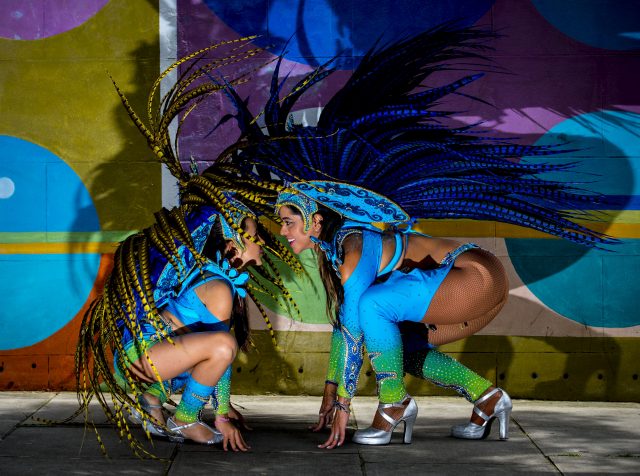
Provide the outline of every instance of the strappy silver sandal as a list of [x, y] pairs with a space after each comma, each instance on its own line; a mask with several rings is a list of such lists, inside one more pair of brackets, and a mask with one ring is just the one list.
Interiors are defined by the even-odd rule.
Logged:
[[[490, 433], [492, 424], [496, 417], [499, 421], [499, 436], [500, 440], [504, 440], [508, 439], [508, 430], [509, 420], [512, 408], [512, 402], [510, 397], [507, 392], [500, 388], [496, 388], [474, 402], [474, 407], [473, 412], [482, 418], [484, 421], [482, 425], [471, 422], [464, 424], [453, 426], [451, 432], [453, 437], [465, 439], [485, 439]], [[478, 405], [488, 400], [498, 392], [502, 392], [501, 398], [497, 401], [492, 414], [488, 415], [481, 411], [478, 407]]]
[[[390, 430], [388, 431], [371, 427], [361, 430], [355, 431], [352, 441], [356, 443], [370, 445], [385, 445], [390, 443], [394, 429], [402, 422], [404, 422], [404, 431], [403, 440], [405, 444], [411, 444], [413, 427], [417, 417], [418, 412], [418, 408], [414, 399], [407, 395], [401, 402], [397, 403], [386, 404], [380, 403], [377, 411], [391, 426]], [[402, 407], [404, 402], [408, 397], [410, 400], [401, 416], [396, 420], [384, 412], [384, 409], [394, 407]]]
[[[223, 435], [212, 427], [199, 420], [198, 421], [181, 425], [176, 424], [171, 416], [167, 421], [167, 427], [171, 433], [168, 434], [169, 440], [174, 442], [205, 445], [209, 446], [223, 442]], [[183, 430], [200, 424], [213, 433], [213, 438], [210, 439], [204, 442], [195, 441], [182, 433]]]

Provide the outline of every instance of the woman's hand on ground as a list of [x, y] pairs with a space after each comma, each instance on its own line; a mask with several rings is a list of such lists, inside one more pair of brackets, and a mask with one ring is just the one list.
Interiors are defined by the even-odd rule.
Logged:
[[251, 431], [254, 429], [247, 424], [245, 419], [241, 413], [235, 408], [230, 404], [229, 407], [229, 418], [240, 430], [247, 431]]
[[324, 390], [323, 399], [321, 405], [317, 424], [309, 427], [313, 432], [317, 432], [332, 424], [334, 412], [334, 405], [336, 398], [337, 385], [331, 382], [326, 382]]
[[230, 418], [218, 415], [215, 421], [215, 426], [217, 430], [221, 432], [223, 436], [223, 440], [222, 444], [225, 451], [228, 451], [229, 448], [235, 451], [246, 451], [251, 448], [246, 443], [243, 438], [240, 431], [231, 420]]
[[349, 409], [349, 403], [350, 402], [338, 400], [340, 406], [336, 406], [333, 417], [333, 420], [329, 437], [324, 443], [318, 446], [319, 448], [330, 449], [341, 446], [345, 442], [346, 434], [346, 429], [348, 422], [350, 413], [340, 408]]

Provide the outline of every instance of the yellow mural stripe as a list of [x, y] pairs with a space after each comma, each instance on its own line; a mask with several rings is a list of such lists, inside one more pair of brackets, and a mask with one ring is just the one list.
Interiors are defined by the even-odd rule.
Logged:
[[[121, 231], [90, 233], [0, 233], [0, 255], [19, 254], [46, 254], [113, 253], [119, 242], [133, 231]], [[460, 237], [477, 238], [482, 237], [555, 239], [555, 237], [527, 228], [496, 222], [468, 220], [421, 220], [414, 226], [415, 230], [432, 236], [445, 237]], [[640, 239], [640, 211], [630, 210], [628, 211], [601, 211], [602, 222], [582, 222], [593, 229], [621, 239]], [[276, 234], [279, 230], [279, 226], [271, 227]]]
[[16, 244], [20, 243], [24, 244], [41, 243], [113, 243], [122, 241], [128, 236], [138, 231], [136, 230], [117, 230], [115, 231], [87, 232], [0, 232], [0, 244]]
[[[552, 236], [533, 230], [516, 226], [499, 223], [483, 223], [470, 221], [463, 224], [455, 222], [430, 222], [426, 221], [414, 226], [415, 230], [432, 236], [477, 238], [482, 237], [515, 238], [558, 239]], [[108, 243], [86, 242], [84, 243], [16, 243], [0, 244], [0, 255], [5, 254], [66, 254], [95, 253], [108, 254], [114, 252], [119, 243]], [[607, 225], [600, 227], [591, 227], [607, 233], [610, 236], [623, 239], [629, 239], [640, 238], [640, 227], [636, 225], [620, 224]]]
[[91, 242], [87, 243], [12, 243], [6, 244], [0, 243], [0, 255], [5, 254], [73, 254], [92, 253], [109, 254], [114, 252], [119, 243], [106, 243]]

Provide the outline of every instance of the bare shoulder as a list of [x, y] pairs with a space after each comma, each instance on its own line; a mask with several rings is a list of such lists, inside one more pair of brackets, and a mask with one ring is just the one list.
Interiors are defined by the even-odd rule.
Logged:
[[231, 289], [226, 281], [219, 279], [214, 279], [196, 288], [195, 292], [207, 309], [221, 321], [225, 321], [230, 318], [233, 306], [233, 297]]
[[341, 280], [343, 285], [349, 278], [355, 269], [362, 255], [362, 250], [363, 242], [361, 233], [357, 233], [349, 236], [343, 241], [343, 250], [344, 254], [343, 263], [340, 268]]

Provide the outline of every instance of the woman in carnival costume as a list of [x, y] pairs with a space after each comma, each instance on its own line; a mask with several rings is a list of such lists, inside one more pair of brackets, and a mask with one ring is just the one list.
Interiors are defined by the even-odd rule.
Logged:
[[253, 172], [278, 176], [283, 184], [277, 203], [284, 234], [296, 254], [307, 248], [318, 248], [321, 274], [328, 296], [327, 308], [335, 323], [325, 392], [316, 431], [332, 421], [331, 435], [320, 447], [333, 448], [344, 443], [350, 401], [355, 395], [365, 345], [376, 376], [380, 404], [370, 428], [356, 431], [353, 442], [376, 445], [389, 443], [394, 428], [404, 421], [404, 441], [409, 444], [418, 410], [415, 401], [407, 394], [403, 380], [404, 371], [457, 391], [474, 405], [471, 422], [451, 428], [453, 437], [475, 439], [487, 437], [494, 419], [500, 420], [499, 437], [506, 440], [512, 403], [507, 392], [432, 347], [469, 336], [487, 325], [505, 304], [509, 289], [506, 274], [498, 258], [474, 244], [430, 237], [410, 229], [416, 219], [457, 219], [495, 220], [527, 227], [588, 246], [601, 246], [615, 241], [574, 221], [595, 219], [583, 208], [601, 199], [570, 183], [547, 180], [540, 174], [565, 170], [567, 165], [520, 161], [519, 157], [557, 154], [557, 148], [521, 145], [482, 134], [477, 125], [453, 128], [446, 126], [451, 113], [435, 108], [448, 94], [462, 94], [459, 89], [483, 75], [477, 73], [438, 87], [425, 88], [424, 83], [439, 71], [455, 69], [456, 61], [481, 59], [493, 34], [477, 29], [445, 25], [367, 53], [348, 81], [323, 108], [316, 127], [294, 124], [288, 116], [300, 95], [334, 71], [324, 64], [303, 79], [282, 99], [277, 66], [271, 84], [271, 96], [263, 111], [268, 135], [264, 133], [232, 87], [226, 88], [236, 107], [244, 142], [238, 162], [249, 176]]
[[[195, 53], [172, 65], [154, 85], [149, 98], [149, 125], [145, 125], [133, 111], [124, 95], [116, 88], [131, 118], [146, 138], [156, 156], [178, 180], [180, 205], [170, 211], [163, 209], [155, 214], [156, 224], [123, 240], [115, 252], [113, 269], [105, 284], [103, 293], [93, 304], [83, 320], [76, 356], [76, 369], [81, 410], [89, 423], [88, 405], [95, 396], [107, 415], [138, 456], [152, 456], [131, 433], [129, 422], [141, 423], [146, 434], [181, 442], [186, 440], [207, 445], [221, 442], [225, 450], [246, 451], [248, 447], [233, 419], [243, 420], [229, 403], [231, 364], [239, 347], [246, 347], [250, 341], [244, 297], [253, 297], [255, 290], [267, 292], [256, 280], [249, 283], [250, 276], [270, 279], [289, 298], [278, 273], [263, 248], [278, 256], [297, 270], [300, 264], [258, 220], [258, 213], [275, 218], [272, 206], [264, 206], [275, 200], [277, 192], [244, 177], [231, 164], [216, 163], [201, 174], [184, 172], [178, 157], [178, 135], [171, 141], [168, 125], [179, 116], [178, 132], [189, 113], [209, 95], [216, 94], [220, 87], [206, 79], [213, 69], [256, 53], [246, 48], [249, 38], [225, 43], [237, 46], [229, 56], [203, 61], [217, 45]], [[155, 116], [150, 113], [158, 85], [169, 70], [184, 65], [185, 72], [160, 103]], [[184, 391], [175, 413], [165, 421], [164, 405], [172, 391], [183, 387]], [[215, 429], [199, 420], [203, 407], [211, 399], [216, 410]], [[242, 201], [244, 195], [251, 195], [253, 211], [246, 207]], [[258, 307], [270, 326], [260, 302]], [[229, 84], [242, 81], [240, 76]], [[111, 360], [117, 372], [112, 373]]]

